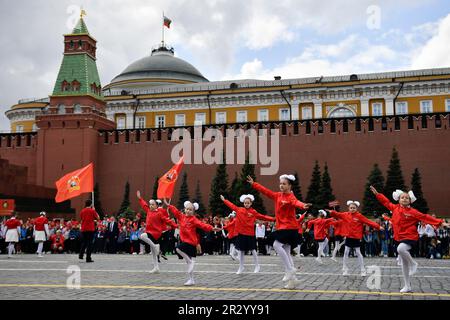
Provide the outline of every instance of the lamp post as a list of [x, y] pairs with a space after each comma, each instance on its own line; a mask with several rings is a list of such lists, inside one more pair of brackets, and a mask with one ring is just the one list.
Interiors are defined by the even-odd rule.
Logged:
[[136, 129], [136, 114], [139, 107], [140, 101], [141, 100], [136, 97], [139, 97], [135, 94], [128, 92], [130, 91], [122, 90], [121, 95], [123, 96], [127, 95], [125, 96], [131, 95], [135, 101], [135, 105], [133, 115], [133, 129]]

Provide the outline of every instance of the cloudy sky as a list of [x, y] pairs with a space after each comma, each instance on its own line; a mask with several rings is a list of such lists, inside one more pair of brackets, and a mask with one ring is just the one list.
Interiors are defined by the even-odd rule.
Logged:
[[450, 67], [450, 8], [448, 0], [276, 0], [97, 0], [93, 1], [37, 0], [0, 0], [0, 100], [0, 130], [9, 130], [9, 123], [3, 112], [19, 99], [48, 96], [52, 90], [62, 58], [64, 33], [69, 33], [78, 19], [80, 5], [88, 12], [85, 18], [90, 34], [98, 40], [97, 61], [102, 85], [106, 85], [130, 63], [149, 54], [152, 47], [161, 41], [162, 11], [173, 21], [171, 29], [166, 31], [166, 41], [175, 48], [177, 56], [194, 64], [209, 80], [240, 79], [272, 79], [276, 75], [289, 78], [442, 67]]

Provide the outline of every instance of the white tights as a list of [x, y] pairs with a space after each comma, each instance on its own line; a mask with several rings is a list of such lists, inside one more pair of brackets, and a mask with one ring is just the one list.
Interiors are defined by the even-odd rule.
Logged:
[[[176, 252], [181, 256], [182, 256], [184, 260], [185, 260], [188, 265], [191, 263], [192, 263], [192, 259], [184, 252], [182, 251], [178, 248], [176, 248]], [[193, 269], [191, 273], [188, 272], [188, 276], [189, 280], [194, 281], [193, 273]], [[189, 269], [189, 266], [188, 267]]]
[[44, 243], [43, 242], [39, 242], [38, 245], [37, 249], [37, 253], [40, 255], [42, 254], [43, 248]]
[[16, 245], [12, 242], [10, 242], [8, 246], [8, 255], [11, 256], [14, 250], [15, 246]]
[[410, 273], [410, 268], [416, 263], [413, 259], [409, 251], [410, 249], [411, 251], [411, 246], [407, 244], [403, 243], [400, 243], [397, 248], [397, 251], [402, 263], [402, 271], [404, 279], [405, 285], [405, 287], [410, 288], [411, 288], [410, 276], [409, 271]]
[[324, 253], [324, 249], [327, 245], [328, 244], [328, 240], [326, 237], [325, 240], [323, 242], [319, 242], [319, 245], [317, 258], [320, 259]]
[[275, 240], [273, 246], [274, 249], [281, 258], [285, 268], [285, 271], [288, 272], [294, 270], [295, 270], [294, 264], [290, 253], [291, 249], [291, 246], [287, 244], [283, 244], [277, 240]]
[[[240, 256], [239, 259], [240, 266], [239, 268], [240, 270], [244, 270], [244, 262], [245, 252], [243, 251], [238, 251]], [[255, 268], [258, 268], [259, 266], [259, 261], [258, 257], [257, 252], [256, 250], [252, 250], [253, 262], [255, 266]]]
[[344, 242], [335, 241], [335, 244], [334, 249], [332, 253], [332, 258], [335, 258], [337, 254], [337, 253], [340, 249], [342, 245]]
[[[347, 264], [349, 255], [351, 248], [347, 246], [345, 246], [345, 248], [343, 260], [343, 269], [344, 271], [348, 271], [348, 267]], [[354, 247], [358, 260], [358, 264], [361, 270], [365, 270], [364, 265], [363, 257], [362, 255], [359, 247], [355, 248]]]
[[152, 256], [153, 260], [154, 268], [159, 268], [158, 259], [157, 250], [159, 251], [158, 245], [157, 245], [151, 241], [146, 233], [142, 233], [140, 237], [141, 240], [150, 245], [151, 249]]

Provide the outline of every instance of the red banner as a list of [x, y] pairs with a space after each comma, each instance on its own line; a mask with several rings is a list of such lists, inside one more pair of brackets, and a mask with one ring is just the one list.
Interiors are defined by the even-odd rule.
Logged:
[[13, 199], [0, 199], [0, 216], [8, 216], [12, 215], [12, 214], [15, 209], [15, 200]]
[[93, 178], [93, 164], [91, 163], [85, 167], [67, 174], [56, 182], [57, 191], [58, 191], [54, 201], [58, 203], [78, 196], [83, 193], [89, 192], [93, 192], [94, 185]]
[[339, 206], [340, 202], [339, 204], [339, 201], [333, 201], [328, 203], [329, 207], [335, 207]]
[[158, 186], [157, 195], [158, 199], [169, 198], [169, 199], [172, 197], [176, 181], [177, 181], [179, 174], [184, 163], [184, 155], [171, 169], [160, 178], [158, 182]]

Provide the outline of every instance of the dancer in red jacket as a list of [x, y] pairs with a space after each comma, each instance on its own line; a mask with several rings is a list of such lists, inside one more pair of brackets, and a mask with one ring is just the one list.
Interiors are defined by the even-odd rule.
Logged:
[[317, 241], [319, 245], [318, 250], [316, 261], [322, 264], [322, 256], [325, 256], [324, 249], [328, 243], [327, 232], [330, 226], [335, 220], [331, 218], [326, 219], [327, 213], [323, 210], [319, 210], [319, 217], [316, 219], [310, 220], [307, 225], [307, 233], [314, 224], [314, 237], [316, 241]]
[[251, 184], [253, 188], [271, 199], [275, 202], [275, 208], [276, 230], [273, 234], [275, 241], [273, 247], [282, 260], [285, 268], [285, 276], [282, 281], [289, 281], [285, 288], [290, 289], [295, 288], [296, 274], [296, 270], [291, 257], [291, 248], [297, 246], [298, 238], [298, 223], [296, 219], [296, 208], [303, 209], [308, 209], [312, 204], [305, 204], [296, 199], [292, 191], [292, 183], [296, 178], [292, 175], [282, 175], [280, 178], [280, 192], [274, 192], [253, 181], [252, 177], [248, 176], [247, 181]]
[[239, 254], [238, 250], [236, 250], [235, 246], [236, 242], [237, 234], [235, 226], [236, 222], [236, 212], [233, 211], [228, 217], [229, 219], [228, 223], [223, 226], [223, 230], [224, 228], [228, 232], [227, 237], [229, 240], [230, 245], [229, 254], [232, 260], [240, 259], [239, 258]]
[[45, 241], [50, 239], [50, 236], [48, 224], [48, 220], [46, 217], [46, 212], [42, 211], [41, 213], [40, 211], [40, 216], [34, 220], [34, 234], [35, 242], [38, 243], [37, 252], [39, 258], [43, 257], [42, 253], [44, 244]]
[[441, 219], [437, 219], [428, 214], [424, 214], [411, 207], [411, 205], [416, 199], [413, 192], [411, 191], [407, 193], [400, 190], [393, 191], [393, 200], [400, 202], [396, 204], [391, 203], [384, 195], [380, 193], [371, 185], [371, 190], [382, 205], [392, 212], [392, 217], [391, 222], [393, 226], [395, 235], [399, 244], [397, 248], [397, 251], [401, 260], [403, 274], [405, 285], [400, 291], [402, 293], [412, 292], [410, 277], [416, 273], [418, 265], [412, 257], [409, 251], [416, 245], [419, 238], [417, 227], [417, 223], [420, 221], [431, 225], [438, 226], [442, 225], [447, 227], [450, 226]]
[[158, 208], [157, 202], [154, 200], [150, 200], [149, 203], [142, 199], [139, 189], [137, 192], [137, 198], [139, 199], [139, 203], [142, 208], [146, 213], [146, 232], [141, 234], [140, 239], [150, 245], [153, 259], [154, 268], [149, 273], [159, 273], [160, 271], [158, 261], [158, 257], [160, 250], [159, 240], [161, 239], [162, 232], [166, 230], [166, 225], [170, 225], [177, 229], [177, 225], [170, 219], [166, 210], [162, 208]]
[[254, 196], [250, 194], [240, 196], [240, 200], [244, 205], [244, 207], [238, 207], [226, 199], [221, 195], [220, 197], [224, 204], [236, 213], [236, 222], [235, 227], [237, 235], [236, 247], [240, 255], [240, 266], [236, 274], [241, 274], [244, 270], [244, 259], [246, 250], [252, 252], [253, 259], [255, 266], [254, 273], [258, 273], [260, 271], [260, 267], [256, 250], [255, 225], [256, 220], [275, 221], [275, 218], [261, 214], [251, 207], [254, 201]]
[[304, 220], [307, 214], [306, 211], [304, 214], [300, 215], [298, 219], [297, 218], [298, 226], [298, 245], [295, 250], [296, 250], [297, 255], [300, 257], [304, 256], [303, 255], [301, 252], [301, 248], [303, 244], [303, 226]]
[[207, 232], [216, 231], [220, 231], [220, 228], [213, 228], [213, 226], [202, 222], [194, 215], [199, 206], [197, 203], [192, 203], [189, 201], [184, 201], [184, 214], [178, 210], [175, 206], [169, 204], [165, 198], [164, 203], [168, 206], [168, 210], [174, 215], [177, 220], [179, 226], [180, 242], [176, 249], [177, 253], [182, 257], [183, 257], [187, 264], [188, 281], [183, 285], [187, 286], [191, 286], [195, 284], [193, 274], [197, 249], [196, 248], [199, 243], [199, 240], [197, 234], [197, 229], [201, 229]]
[[5, 243], [8, 243], [8, 258], [12, 258], [12, 254], [15, 249], [15, 243], [19, 242], [21, 227], [22, 224], [20, 220], [18, 220], [14, 214], [10, 219], [5, 222]]
[[347, 263], [349, 254], [351, 249], [354, 248], [358, 259], [358, 263], [361, 270], [361, 276], [366, 276], [366, 270], [365, 270], [363, 257], [360, 250], [361, 242], [363, 235], [363, 229], [365, 224], [375, 229], [380, 230], [380, 225], [370, 220], [357, 211], [360, 205], [358, 201], [349, 200], [347, 203], [348, 207], [348, 212], [340, 213], [330, 209], [331, 217], [333, 217], [344, 221], [346, 233], [345, 248], [343, 260], [343, 274], [344, 276], [348, 275], [348, 268]]

